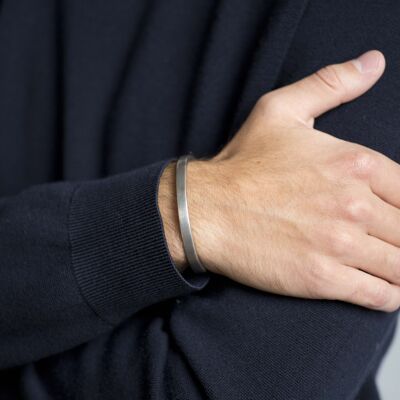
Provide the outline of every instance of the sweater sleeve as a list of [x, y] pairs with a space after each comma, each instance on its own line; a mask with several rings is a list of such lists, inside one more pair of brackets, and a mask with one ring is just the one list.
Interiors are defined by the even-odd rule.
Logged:
[[16, 366], [64, 351], [86, 342], [111, 329], [140, 310], [155, 303], [201, 289], [207, 282], [207, 277], [182, 275], [175, 267], [168, 251], [157, 201], [157, 193], [160, 176], [169, 159], [136, 170], [102, 179], [76, 183], [63, 182], [34, 186], [15, 196], [0, 199], [0, 368]]

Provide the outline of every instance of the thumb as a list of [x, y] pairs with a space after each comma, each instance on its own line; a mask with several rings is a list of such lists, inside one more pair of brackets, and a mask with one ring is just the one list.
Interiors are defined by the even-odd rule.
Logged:
[[365, 53], [356, 59], [339, 64], [335, 64], [324, 67], [317, 72], [292, 84], [279, 89], [275, 91], [274, 96], [279, 97], [281, 104], [285, 104], [288, 111], [296, 118], [307, 124], [312, 123], [313, 119], [333, 108], [350, 101], [360, 96], [372, 87], [382, 75], [385, 68], [385, 59], [382, 53], [376, 50], [372, 50]]

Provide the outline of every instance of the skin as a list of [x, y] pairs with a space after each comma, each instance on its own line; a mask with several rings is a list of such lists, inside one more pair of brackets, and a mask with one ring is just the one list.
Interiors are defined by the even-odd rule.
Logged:
[[[261, 290], [284, 295], [308, 298], [340, 300], [383, 311], [395, 311], [400, 305], [400, 166], [382, 154], [361, 145], [341, 140], [313, 128], [314, 119], [331, 109], [355, 99], [372, 87], [383, 74], [386, 62], [382, 53], [373, 50], [354, 60], [325, 67], [308, 77], [262, 96], [241, 128], [221, 152], [209, 159], [190, 162], [188, 168], [188, 204], [194, 240], [199, 257], [210, 272], [223, 275], [241, 283]], [[187, 266], [180, 236], [175, 197], [175, 165], [170, 163], [161, 177], [158, 200], [169, 250], [176, 265], [182, 271]]]

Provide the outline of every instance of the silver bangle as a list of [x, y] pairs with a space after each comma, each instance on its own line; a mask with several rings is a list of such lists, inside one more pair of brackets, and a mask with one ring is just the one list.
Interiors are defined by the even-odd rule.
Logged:
[[189, 160], [195, 158], [191, 155], [186, 155], [179, 158], [176, 164], [176, 183], [177, 203], [179, 223], [183, 246], [186, 257], [191, 268], [196, 273], [203, 273], [207, 272], [200, 260], [197, 254], [194, 243], [191, 228], [188, 209], [187, 194], [186, 185], [187, 165]]

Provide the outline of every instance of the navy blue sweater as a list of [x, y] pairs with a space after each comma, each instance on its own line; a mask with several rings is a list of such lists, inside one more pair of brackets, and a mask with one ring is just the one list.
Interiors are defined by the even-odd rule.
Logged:
[[[367, 1], [362, 13], [358, 1], [254, 0], [189, 1], [107, 0], [1, 0], [0, 5], [0, 365], [0, 398], [54, 399], [143, 398], [160, 399], [178, 398], [171, 386], [179, 374], [188, 385], [195, 385], [198, 379], [189, 360], [168, 333], [168, 316], [184, 295], [197, 296], [207, 284], [208, 279], [178, 274], [168, 252], [156, 199], [159, 176], [169, 160], [190, 151], [201, 157], [213, 154], [234, 134], [261, 94], [295, 80], [328, 63], [342, 61], [371, 48], [380, 48], [390, 60], [399, 60], [392, 30], [397, 20], [388, 14], [380, 36], [370, 27], [379, 16], [375, 2]], [[349, 127], [352, 105], [322, 117], [317, 128], [335, 127], [337, 136], [361, 142], [395, 158], [399, 115], [393, 115], [381, 134], [364, 136], [359, 132], [367, 126], [379, 127], [379, 116], [387, 116], [400, 91], [384, 80], [358, 103], [368, 111]], [[388, 105], [374, 104], [374, 97], [391, 86], [393, 94]], [[243, 384], [231, 381], [239, 400]], [[199, 398], [213, 397], [210, 392], [198, 390]], [[181, 398], [195, 398], [187, 393], [181, 385]], [[395, 1], [389, 5], [399, 11]]]

